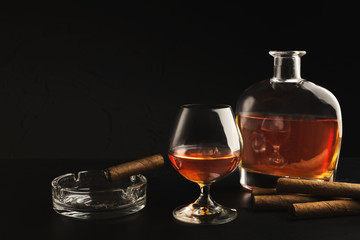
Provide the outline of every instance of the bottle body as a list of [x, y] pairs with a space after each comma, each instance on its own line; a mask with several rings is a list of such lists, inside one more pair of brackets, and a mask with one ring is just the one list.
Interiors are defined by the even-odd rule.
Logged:
[[[296, 52], [285, 52], [287, 56], [280, 56], [280, 60], [275, 57], [274, 66], [274, 77], [255, 84], [246, 89], [238, 100], [236, 110], [236, 120], [244, 140], [244, 156], [240, 165], [240, 181], [243, 187], [250, 189], [254, 187], [275, 187], [277, 177], [289, 177], [332, 181], [335, 174], [339, 156], [342, 136], [342, 124], [340, 106], [334, 95], [328, 90], [300, 77], [299, 56]], [[287, 60], [291, 65], [284, 64]]]

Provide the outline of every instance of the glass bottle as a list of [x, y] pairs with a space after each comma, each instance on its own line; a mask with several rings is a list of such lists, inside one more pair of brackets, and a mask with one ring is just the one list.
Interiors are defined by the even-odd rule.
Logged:
[[275, 187], [278, 177], [288, 177], [308, 179], [317, 179], [327, 181], [333, 181], [338, 161], [342, 136], [342, 122], [340, 106], [335, 96], [328, 90], [302, 78], [300, 74], [300, 57], [307, 53], [304, 51], [269, 51], [274, 58], [274, 77], [261, 81], [247, 88], [238, 99], [236, 109], [236, 121], [243, 137], [244, 147], [244, 156], [240, 166], [240, 182], [242, 186], [250, 190], [255, 187]]

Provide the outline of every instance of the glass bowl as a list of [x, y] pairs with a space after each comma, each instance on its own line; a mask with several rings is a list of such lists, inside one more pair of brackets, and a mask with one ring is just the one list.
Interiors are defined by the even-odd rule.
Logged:
[[[52, 195], [53, 209], [58, 213], [65, 216], [81, 219], [105, 219], [121, 217], [138, 212], [146, 206], [146, 191], [147, 179], [141, 174], [132, 176], [115, 182], [109, 182], [101, 179], [91, 178], [92, 174], [91, 171], [83, 171], [78, 173], [77, 179], [74, 173], [65, 174], [55, 178], [51, 183], [52, 189]], [[90, 179], [95, 179], [95, 181]]]

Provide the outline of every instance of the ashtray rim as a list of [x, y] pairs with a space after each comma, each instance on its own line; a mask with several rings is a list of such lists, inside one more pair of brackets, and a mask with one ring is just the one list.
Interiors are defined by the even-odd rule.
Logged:
[[[75, 181], [79, 181], [79, 176], [80, 174], [86, 172], [90, 172], [88, 171], [81, 171], [77, 173], [77, 178], [75, 173], [66, 173], [54, 178], [51, 182], [52, 189], [53, 188], [60, 189], [67, 192], [77, 194], [86, 194], [92, 192], [92, 193], [97, 192], [121, 191], [125, 189], [120, 187], [115, 187], [111, 189], [101, 190], [76, 190], [69, 187], [64, 187], [60, 186], [59, 181], [64, 178], [73, 176], [74, 180]], [[140, 182], [127, 186], [126, 189], [131, 188], [129, 189], [134, 189], [142, 186], [147, 184], [147, 179], [144, 175], [140, 174], [136, 174], [131, 176], [127, 178], [138, 177], [140, 180]]]

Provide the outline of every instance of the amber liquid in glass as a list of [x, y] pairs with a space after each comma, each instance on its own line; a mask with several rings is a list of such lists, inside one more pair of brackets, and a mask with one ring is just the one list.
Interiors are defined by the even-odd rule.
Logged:
[[170, 151], [169, 156], [172, 164], [177, 171], [186, 178], [194, 182], [201, 184], [206, 184], [211, 183], [221, 178], [226, 176], [232, 172], [238, 165], [240, 160], [240, 156], [239, 152], [232, 152], [229, 148], [223, 147], [205, 147], [191, 146], [182, 147], [176, 148]]
[[[244, 156], [241, 163], [242, 170], [258, 173], [279, 176], [299, 177], [300, 178], [330, 180], [333, 176], [339, 154], [341, 138], [339, 135], [339, 125], [337, 119], [317, 119], [309, 118], [301, 119], [282, 117], [266, 118], [255, 115], [249, 115], [245, 116], [238, 114], [236, 118], [237, 123], [241, 131], [244, 143]], [[282, 159], [283, 162], [274, 164], [275, 159]]]

